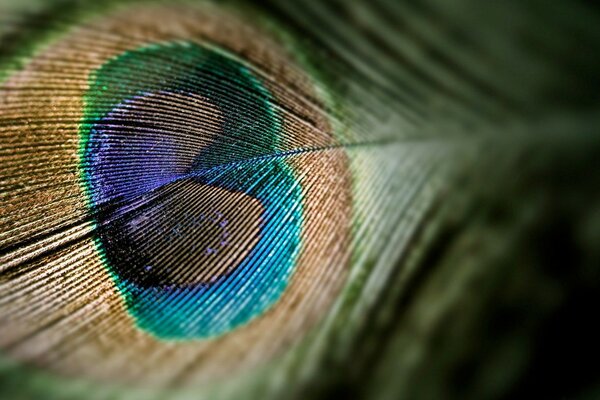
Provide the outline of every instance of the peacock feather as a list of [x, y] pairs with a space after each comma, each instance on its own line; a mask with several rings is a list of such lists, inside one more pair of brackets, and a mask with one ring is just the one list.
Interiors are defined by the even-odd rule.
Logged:
[[339, 1], [79, 0], [0, 0], [0, 398], [99, 399], [323, 399], [327, 398], [402, 399], [595, 398], [600, 395], [597, 377], [598, 329], [592, 321], [600, 287], [599, 134], [600, 112], [600, 16], [595, 5], [564, 1]]

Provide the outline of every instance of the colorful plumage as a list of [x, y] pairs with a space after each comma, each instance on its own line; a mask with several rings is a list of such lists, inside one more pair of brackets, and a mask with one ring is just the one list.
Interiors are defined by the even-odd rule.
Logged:
[[[564, 2], [504, 2], [494, 5], [472, 0], [400, 2], [245, 2], [109, 0], [98, 1], [0, 2], [0, 397], [45, 398], [378, 398], [496, 398], [537, 394], [594, 396], [595, 379], [581, 373], [571, 379], [558, 365], [574, 363], [574, 354], [597, 351], [593, 328], [573, 316], [574, 310], [592, 310], [597, 301], [598, 221], [593, 200], [599, 174], [590, 171], [598, 151], [598, 78], [600, 39], [594, 7]], [[557, 361], [546, 361], [545, 354], [582, 335], [560, 331], [564, 323], [589, 332], [571, 354], [557, 350]], [[546, 388], [539, 377], [562, 375]], [[548, 331], [560, 332], [542, 341]]]

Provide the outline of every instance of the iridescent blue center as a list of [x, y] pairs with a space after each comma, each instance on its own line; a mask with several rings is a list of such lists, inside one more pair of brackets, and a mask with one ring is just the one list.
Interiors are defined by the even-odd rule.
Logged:
[[[296, 176], [283, 157], [278, 156], [282, 125], [271, 94], [250, 70], [232, 57], [196, 44], [171, 43], [146, 47], [124, 53], [108, 61], [92, 75], [85, 99], [85, 116], [81, 128], [81, 161], [90, 210], [96, 224], [96, 243], [108, 270], [138, 326], [162, 339], [194, 339], [220, 335], [248, 322], [265, 312], [281, 297], [291, 279], [299, 252], [302, 220], [301, 190]], [[182, 224], [189, 223], [190, 214], [174, 209], [169, 199], [177, 195], [178, 208], [188, 200], [190, 209], [219, 213], [219, 204], [211, 203], [211, 188], [218, 188], [260, 203], [262, 207], [259, 237], [241, 260], [203, 282], [170, 280], [174, 270], [185, 267], [171, 250], [177, 241], [179, 253], [187, 246], [197, 246], [204, 237], [166, 237], [151, 226], [162, 224], [161, 218], [180, 219]], [[148, 116], [147, 110], [137, 110], [140, 98], [153, 99], [152, 94], [160, 94], [161, 102], [171, 94], [183, 98], [193, 96], [204, 99], [222, 115], [221, 134], [210, 136], [204, 145], [198, 146], [197, 131], [188, 127], [203, 121], [185, 122], [186, 110], [182, 109], [175, 115], [164, 115], [165, 125], [153, 126], [162, 116]], [[178, 184], [184, 184], [202, 194], [192, 199], [178, 194]], [[190, 211], [198, 219], [206, 217], [199, 211]], [[236, 210], [244, 216], [244, 202]], [[159, 113], [165, 108], [158, 104], [153, 110]], [[143, 224], [138, 222], [141, 217], [152, 220]]]

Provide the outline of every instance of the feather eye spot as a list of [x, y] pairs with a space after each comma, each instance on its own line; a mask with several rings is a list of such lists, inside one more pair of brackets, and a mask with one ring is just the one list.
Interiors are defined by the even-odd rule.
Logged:
[[[18, 198], [21, 205], [45, 202], [39, 207], [23, 207], [23, 221], [15, 221], [15, 243], [76, 220], [85, 222], [85, 233], [74, 227], [73, 241], [61, 242], [62, 251], [23, 261], [48, 271], [46, 286], [32, 288], [32, 304], [44, 298], [43, 318], [37, 311], [3, 329], [10, 335], [28, 335], [44, 343], [70, 326], [62, 310], [87, 310], [83, 304], [103, 303], [84, 312], [77, 343], [66, 357], [52, 358], [51, 353], [34, 359], [54, 372], [120, 380], [151, 382], [168, 370], [187, 369], [190, 382], [207, 382], [226, 373], [253, 368], [286, 351], [330, 311], [344, 283], [351, 256], [352, 180], [348, 154], [338, 141], [325, 106], [311, 77], [275, 39], [241, 16], [207, 5], [170, 6], [163, 5], [118, 8], [71, 28], [39, 52], [32, 61], [2, 85], [10, 88], [7, 101], [25, 105], [10, 118], [29, 121], [58, 121], [55, 128], [41, 131], [38, 124], [29, 124], [20, 140], [27, 140], [27, 149], [48, 148], [48, 143], [60, 143], [56, 150], [23, 153], [24, 160], [35, 159], [40, 166], [61, 164], [75, 174], [47, 176], [52, 170], [42, 168], [23, 171], [23, 182], [63, 180]], [[143, 375], [130, 368], [138, 357], [161, 357], [172, 352], [187, 354], [153, 366], [146, 365]], [[55, 80], [48, 74], [60, 59], [68, 80]], [[18, 359], [31, 359], [28, 348], [17, 348], [11, 353]], [[185, 361], [187, 355], [201, 357], [203, 362], [190, 367]]]

